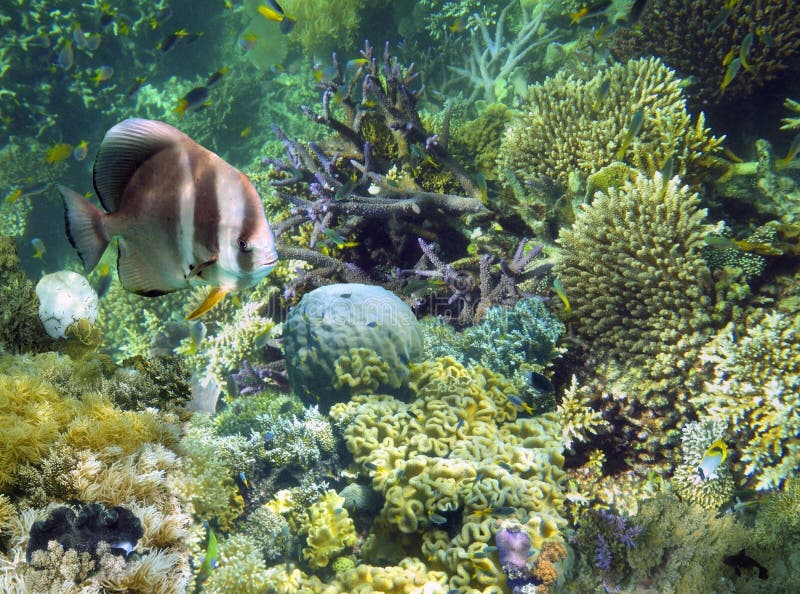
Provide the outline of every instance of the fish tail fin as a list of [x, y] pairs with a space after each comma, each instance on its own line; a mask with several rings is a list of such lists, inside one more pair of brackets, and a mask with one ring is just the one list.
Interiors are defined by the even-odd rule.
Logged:
[[64, 201], [66, 230], [69, 241], [77, 251], [83, 263], [86, 273], [90, 272], [96, 266], [108, 245], [109, 241], [103, 229], [103, 221], [104, 213], [77, 193], [62, 185], [57, 185]]

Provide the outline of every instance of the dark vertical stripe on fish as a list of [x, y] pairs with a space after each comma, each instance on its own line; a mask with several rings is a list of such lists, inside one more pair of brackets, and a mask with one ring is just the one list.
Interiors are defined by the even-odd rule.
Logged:
[[218, 230], [220, 219], [220, 209], [216, 186], [217, 182], [217, 168], [215, 167], [213, 155], [207, 152], [189, 149], [190, 168], [194, 185], [195, 194], [193, 223], [194, 227], [194, 245], [203, 247], [208, 253], [194, 255], [201, 260], [193, 263], [197, 265], [213, 256], [218, 256], [220, 248]]

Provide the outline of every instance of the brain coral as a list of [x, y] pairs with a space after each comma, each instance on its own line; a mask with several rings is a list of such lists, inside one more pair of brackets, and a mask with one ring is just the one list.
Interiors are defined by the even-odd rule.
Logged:
[[710, 335], [712, 300], [712, 284], [709, 269], [702, 255], [705, 210], [698, 208], [699, 199], [676, 177], [665, 181], [657, 172], [654, 177], [640, 176], [620, 189], [610, 188], [607, 194], [598, 192], [590, 205], [583, 205], [572, 228], [562, 230], [558, 242], [564, 248], [554, 268], [571, 298], [577, 334], [589, 342], [594, 354], [624, 364], [628, 369], [641, 368], [651, 381], [666, 385], [677, 382], [693, 363], [700, 347]]
[[[526, 112], [507, 128], [499, 153], [497, 165], [500, 179], [507, 179], [506, 170], [512, 172], [519, 183], [536, 182], [545, 177], [567, 186], [570, 174], [577, 172], [583, 180], [601, 168], [621, 159], [644, 171], [661, 170], [668, 159], [674, 156], [674, 171], [682, 175], [696, 170], [701, 159], [716, 150], [722, 140], [709, 136], [702, 113], [694, 123], [686, 109], [679, 78], [657, 58], [630, 60], [627, 64], [616, 64], [600, 71], [588, 81], [579, 80], [562, 71], [542, 83], [530, 86]], [[641, 109], [644, 115], [641, 129], [625, 149], [626, 137], [633, 115]], [[618, 150], [625, 154], [615, 156]]]
[[711, 369], [711, 378], [697, 402], [703, 417], [724, 422], [739, 455], [739, 469], [757, 489], [769, 489], [780, 485], [784, 479], [793, 475], [800, 464], [800, 445], [797, 438], [800, 428], [800, 318], [775, 311], [758, 310], [750, 314], [744, 323], [731, 323], [702, 350], [702, 359]]
[[[370, 386], [386, 393], [399, 395], [410, 362], [421, 357], [423, 351], [422, 334], [416, 318], [410, 308], [392, 293], [380, 287], [360, 284], [335, 284], [318, 288], [306, 294], [288, 316], [284, 326], [284, 351], [289, 381], [295, 393], [308, 402], [318, 403], [324, 408], [350, 397], [351, 388], [370, 381], [359, 374], [365, 369], [373, 369], [378, 382]], [[337, 368], [340, 374], [348, 373], [348, 380], [337, 382]], [[370, 349], [375, 356], [353, 349]]]
[[[797, 69], [797, 58], [800, 51], [800, 4], [795, 0], [750, 0], [746, 2], [734, 2], [732, 11], [712, 32], [708, 25], [724, 15], [723, 1], [717, 0], [672, 0], [668, 2], [648, 2], [636, 27], [625, 28], [615, 37], [613, 50], [617, 57], [625, 58], [652, 55], [658, 55], [671, 67], [676, 69], [682, 77], [691, 77], [695, 81], [690, 92], [704, 103], [715, 103], [724, 98], [734, 98], [738, 100], [754, 92], [789, 68]], [[727, 68], [722, 61], [731, 50], [738, 56], [745, 38], [751, 33], [755, 33], [746, 59], [750, 68], [742, 68], [724, 91], [721, 86]]]
[[563, 500], [559, 482], [563, 475], [560, 430], [552, 415], [518, 419], [518, 407], [506, 397], [512, 387], [508, 380], [481, 367], [466, 367], [446, 357], [414, 366], [408, 381], [415, 398], [408, 405], [388, 396], [356, 396], [347, 404], [336, 404], [330, 413], [343, 429], [347, 447], [386, 500], [375, 524], [389, 531], [389, 539], [402, 540], [402, 535], [422, 535], [422, 554], [448, 572], [450, 588], [487, 588], [504, 580], [498, 559], [485, 553], [497, 529], [497, 520], [516, 518], [530, 535], [534, 548], [540, 549], [545, 539], [556, 538], [563, 521], [559, 515]]

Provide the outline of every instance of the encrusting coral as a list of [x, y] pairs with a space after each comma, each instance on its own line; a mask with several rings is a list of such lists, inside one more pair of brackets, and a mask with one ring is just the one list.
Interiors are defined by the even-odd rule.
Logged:
[[[507, 379], [481, 367], [466, 367], [447, 357], [414, 365], [409, 375], [409, 385], [415, 397], [408, 405], [388, 396], [356, 396], [348, 403], [335, 405], [330, 413], [342, 429], [349, 450], [371, 480], [375, 490], [384, 494], [385, 502], [374, 527], [380, 539], [396, 540], [399, 555], [413, 553], [425, 555], [432, 567], [446, 570], [451, 588], [485, 588], [504, 579], [499, 562], [485, 551], [497, 529], [495, 520], [515, 518], [529, 535], [534, 549], [541, 550], [543, 542], [559, 538], [560, 511], [563, 500], [560, 489], [562, 459], [558, 425], [549, 414], [520, 419], [521, 409], [508, 397], [514, 391]], [[406, 535], [421, 535], [421, 552], [419, 540]]]
[[[511, 184], [510, 175], [523, 185], [550, 179], [567, 188], [575, 185], [569, 178], [577, 174], [581, 183], [591, 174], [615, 161], [623, 161], [641, 170], [650, 172], [662, 170], [669, 159], [673, 159], [673, 171], [681, 175], [696, 174], [702, 160], [718, 150], [721, 140], [712, 136], [705, 127], [702, 113], [694, 122], [687, 112], [679, 78], [657, 58], [630, 60], [627, 64], [615, 64], [600, 71], [588, 81], [579, 80], [562, 71], [540, 83], [530, 87], [525, 113], [513, 121], [506, 131], [497, 160], [498, 177]], [[642, 117], [640, 129], [632, 133], [631, 127], [637, 113]]]

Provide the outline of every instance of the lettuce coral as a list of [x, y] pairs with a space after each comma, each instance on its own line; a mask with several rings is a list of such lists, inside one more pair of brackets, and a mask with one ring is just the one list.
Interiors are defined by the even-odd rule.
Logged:
[[414, 540], [403, 539], [403, 535], [422, 535], [421, 553], [447, 571], [450, 588], [485, 588], [505, 578], [496, 560], [483, 552], [496, 531], [495, 520], [514, 517], [527, 529], [536, 550], [548, 539], [558, 539], [563, 499], [559, 483], [563, 476], [560, 431], [552, 415], [518, 419], [520, 411], [508, 395], [514, 391], [507, 379], [481, 367], [466, 367], [449, 357], [414, 365], [408, 379], [414, 398], [407, 404], [387, 396], [356, 396], [347, 404], [336, 404], [330, 413], [342, 429], [348, 449], [386, 501], [375, 524], [387, 531], [386, 537], [412, 547]]
[[343, 506], [345, 500], [334, 491], [329, 490], [315, 503], [311, 506], [308, 512], [308, 521], [301, 530], [307, 534], [307, 545], [303, 550], [303, 555], [313, 569], [327, 566], [330, 560], [347, 548], [355, 544], [356, 538], [355, 527], [352, 520]]

